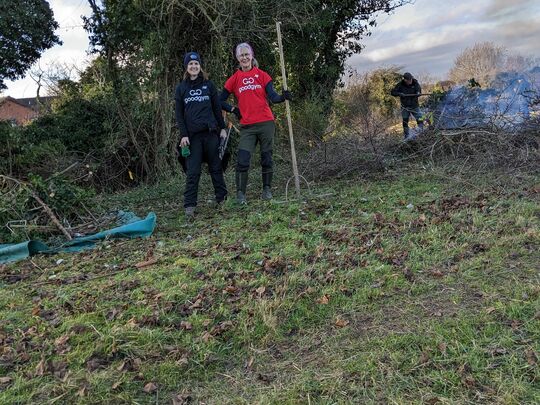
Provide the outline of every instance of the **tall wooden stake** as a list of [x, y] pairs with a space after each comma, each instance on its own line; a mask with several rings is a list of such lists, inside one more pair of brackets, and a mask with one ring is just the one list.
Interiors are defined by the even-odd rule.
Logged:
[[[291, 114], [289, 102], [288, 100], [285, 101], [287, 117], [291, 148], [293, 171], [295, 182], [296, 193], [298, 198], [300, 197], [300, 181], [297, 164], [296, 154], [293, 133]], [[283, 80], [283, 90], [288, 90], [287, 81], [283, 49], [281, 32], [280, 27], [282, 22], [276, 22], [276, 26], [278, 43], [280, 56], [280, 60]]]

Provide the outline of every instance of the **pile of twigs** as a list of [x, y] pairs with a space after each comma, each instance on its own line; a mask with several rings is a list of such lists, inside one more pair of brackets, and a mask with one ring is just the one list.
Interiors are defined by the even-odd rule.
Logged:
[[539, 167], [540, 159], [540, 124], [531, 123], [520, 130], [511, 133], [495, 128], [471, 128], [452, 130], [441, 130], [427, 129], [419, 133], [415, 138], [404, 141], [399, 133], [389, 133], [384, 129], [380, 131], [363, 131], [356, 128], [351, 128], [318, 144], [302, 157], [301, 164], [305, 176], [309, 178], [345, 177], [353, 173], [368, 175], [416, 162], [428, 163], [433, 165], [455, 163], [469, 166], [471, 170], [485, 170], [498, 168]]

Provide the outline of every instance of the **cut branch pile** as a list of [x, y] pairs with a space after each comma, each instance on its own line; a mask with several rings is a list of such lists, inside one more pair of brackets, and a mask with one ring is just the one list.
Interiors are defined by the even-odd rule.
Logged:
[[415, 139], [404, 142], [401, 138], [401, 134], [388, 133], [388, 121], [367, 120], [361, 125], [349, 126], [340, 130], [340, 133], [321, 142], [304, 155], [301, 166], [307, 170], [304, 175], [310, 178], [344, 177], [352, 173], [363, 173], [367, 175], [377, 173], [406, 164], [420, 161], [435, 165], [456, 163], [467, 166], [472, 171], [484, 171], [488, 169], [499, 168], [537, 167], [540, 162], [540, 132], [538, 124], [525, 127], [521, 132], [509, 133], [499, 129], [472, 128], [455, 130], [438, 130], [428, 129], [424, 131]]

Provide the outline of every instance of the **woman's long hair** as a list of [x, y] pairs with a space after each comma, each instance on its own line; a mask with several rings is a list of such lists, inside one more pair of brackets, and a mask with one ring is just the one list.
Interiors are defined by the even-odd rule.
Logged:
[[238, 44], [235, 48], [235, 56], [238, 60], [238, 55], [240, 50], [243, 49], [247, 49], [249, 50], [251, 55], [252, 55], [252, 67], [259, 67], [259, 64], [257, 60], [254, 56], [254, 52], [252, 47], [249, 43], [245, 42]]
[[[198, 75], [198, 77], [202, 77], [204, 80], [208, 80], [209, 78], [208, 74], [202, 69], [202, 66], [201, 69]], [[190, 79], [190, 75], [186, 69], [183, 76], [183, 80], [187, 80]]]

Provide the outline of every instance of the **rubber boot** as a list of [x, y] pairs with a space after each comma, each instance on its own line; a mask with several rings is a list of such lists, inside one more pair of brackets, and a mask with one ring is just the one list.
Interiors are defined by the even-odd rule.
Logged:
[[404, 127], [404, 140], [408, 140], [408, 139], [410, 136], [410, 131], [409, 127]]
[[248, 172], [238, 172], [237, 170], [236, 175], [236, 179], [237, 199], [237, 203], [240, 204], [247, 204], [246, 195], [247, 184], [248, 178]]
[[195, 206], [185, 207], [185, 216], [186, 220], [191, 221], [194, 219], [195, 215]]
[[271, 186], [273, 174], [272, 172], [263, 172], [262, 175], [263, 190], [262, 195], [262, 199], [267, 201], [272, 199], [273, 198], [271, 190]]

